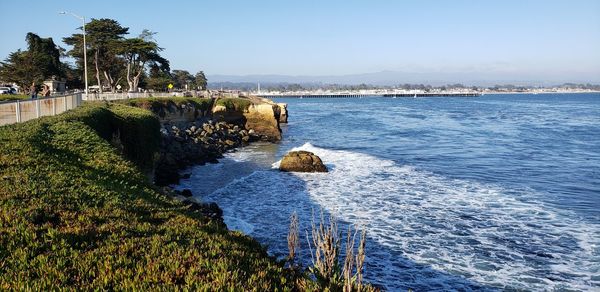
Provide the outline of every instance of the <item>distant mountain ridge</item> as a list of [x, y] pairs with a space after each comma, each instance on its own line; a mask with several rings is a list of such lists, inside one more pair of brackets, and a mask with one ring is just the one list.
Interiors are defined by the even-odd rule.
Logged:
[[547, 77], [538, 77], [531, 74], [513, 74], [493, 72], [457, 72], [453, 73], [443, 72], [417, 73], [394, 71], [379, 71], [381, 72], [341, 75], [324, 75], [320, 76], [298, 75], [257, 74], [255, 75], [222, 75], [216, 74], [207, 76], [209, 83], [263, 83], [267, 84], [286, 83], [297, 83], [302, 84], [307, 83], [316, 84], [344, 84], [348, 85], [361, 84], [367, 84], [379, 86], [389, 86], [408, 83], [413, 84], [425, 84], [435, 86], [458, 83], [461, 83], [469, 86], [473, 85], [478, 86], [491, 86], [499, 84], [527, 85], [536, 86], [549, 86], [568, 82], [579, 83], [600, 83], [600, 77], [596, 77], [590, 80], [589, 76], [577, 75], [573, 75], [570, 79]]

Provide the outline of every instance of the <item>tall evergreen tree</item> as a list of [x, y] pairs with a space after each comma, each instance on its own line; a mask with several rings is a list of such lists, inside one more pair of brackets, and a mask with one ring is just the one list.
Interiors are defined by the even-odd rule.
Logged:
[[196, 86], [201, 90], [206, 90], [207, 88], [207, 79], [203, 71], [199, 71], [195, 76], [196, 82]]
[[123, 40], [119, 49], [126, 62], [126, 78], [130, 92], [137, 92], [139, 85], [140, 79], [148, 66], [158, 66], [162, 71], [169, 72], [169, 61], [161, 56], [160, 53], [163, 49], [156, 42], [152, 36], [156, 33], [144, 30], [140, 36], [136, 38], [132, 38]]
[[173, 70], [172, 75], [175, 82], [175, 84], [174, 84], [176, 88], [185, 89], [191, 89], [195, 88], [195, 77], [187, 71], [185, 70]]
[[10, 54], [4, 62], [0, 62], [0, 80], [8, 82], [13, 82], [22, 88], [28, 88], [33, 82], [40, 84], [45, 80], [54, 76], [60, 78], [65, 76], [65, 66], [60, 60], [60, 48], [53, 42], [52, 38], [42, 38], [31, 32], [26, 35], [26, 41], [28, 46], [28, 50], [24, 51], [19, 50]]
[[168, 89], [168, 85], [174, 83], [173, 77], [169, 72], [164, 70], [158, 65], [155, 64], [150, 66], [149, 72], [149, 76], [145, 79], [147, 88], [158, 91], [165, 91]]
[[[118, 57], [118, 52], [122, 41], [125, 35], [128, 34], [129, 28], [121, 26], [116, 20], [104, 18], [102, 19], [93, 19], [86, 24], [86, 37], [87, 53], [92, 57], [88, 59], [95, 71], [94, 76], [101, 92], [103, 87], [102, 77], [106, 81], [103, 83], [109, 86], [113, 92], [124, 67], [124, 61]], [[62, 39], [65, 43], [73, 46], [73, 49], [68, 53], [72, 56], [79, 59], [78, 64], [83, 65], [83, 35], [78, 33]]]

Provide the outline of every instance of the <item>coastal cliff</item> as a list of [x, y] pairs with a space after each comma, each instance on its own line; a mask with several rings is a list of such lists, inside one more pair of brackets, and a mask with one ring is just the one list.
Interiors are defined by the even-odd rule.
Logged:
[[242, 126], [247, 129], [253, 129], [264, 140], [275, 142], [281, 140], [281, 134], [280, 123], [287, 123], [287, 105], [283, 103], [275, 103], [268, 99], [253, 96], [242, 98], [219, 98], [215, 99], [199, 98], [157, 98], [135, 99], [121, 101], [119, 102], [132, 106], [140, 107], [151, 111], [159, 117], [159, 120], [163, 126], [168, 127], [173, 125], [180, 126], [196, 122], [204, 122], [210, 120], [221, 121]]
[[282, 109], [279, 105], [268, 100], [260, 98], [251, 98], [247, 99], [235, 98], [229, 99], [217, 99], [212, 110], [213, 115], [215, 119], [242, 125], [248, 129], [252, 129], [262, 137], [260, 139], [275, 142], [281, 140], [280, 118]]
[[148, 109], [157, 116], [161, 126], [161, 145], [153, 174], [154, 182], [158, 185], [166, 185], [177, 183], [180, 177], [180, 170], [193, 165], [216, 162], [225, 151], [259, 140], [276, 142], [281, 140], [281, 132], [280, 125], [282, 115], [287, 117], [287, 107], [283, 104], [277, 104], [267, 99], [255, 97], [247, 98], [220, 98], [216, 99], [192, 98], [167, 98], [133, 99], [119, 102], [132, 106]]

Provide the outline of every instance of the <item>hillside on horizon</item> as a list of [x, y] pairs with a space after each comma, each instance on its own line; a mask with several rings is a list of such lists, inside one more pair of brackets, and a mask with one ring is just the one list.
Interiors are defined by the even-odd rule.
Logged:
[[600, 83], [600, 77], [591, 77], [583, 74], [579, 75], [573, 75], [571, 79], [566, 79], [559, 77], [550, 77], [542, 78], [529, 74], [512, 74], [492, 72], [458, 72], [454, 73], [436, 72], [427, 73], [419, 72], [380, 71], [378, 72], [341, 75], [296, 75], [274, 74], [231, 75], [219, 74], [211, 74], [207, 75], [209, 83], [262, 83], [266, 84], [289, 83], [334, 84], [356, 85], [357, 84], [368, 84], [378, 86], [390, 86], [409, 83], [412, 84], [425, 84], [435, 86], [439, 86], [449, 84], [460, 83], [469, 86], [492, 86], [500, 84], [509, 84], [523, 86], [549, 86], [567, 83], [590, 83], [595, 84]]

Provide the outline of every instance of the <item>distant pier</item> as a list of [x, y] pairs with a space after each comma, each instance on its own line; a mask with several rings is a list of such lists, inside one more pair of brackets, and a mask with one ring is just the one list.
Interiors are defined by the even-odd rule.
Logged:
[[479, 93], [400, 93], [378, 94], [342, 94], [333, 93], [331, 94], [255, 94], [258, 96], [266, 98], [283, 98], [281, 97], [290, 98], [355, 98], [378, 97], [388, 97], [392, 98], [399, 97], [476, 97], [482, 95]]
[[414, 94], [406, 93], [395, 93], [391, 94], [383, 94], [384, 97], [477, 97], [482, 95], [479, 93], [418, 93]]

